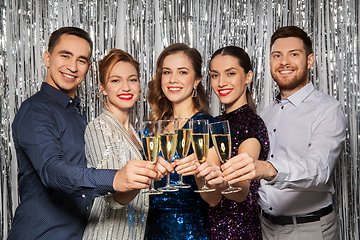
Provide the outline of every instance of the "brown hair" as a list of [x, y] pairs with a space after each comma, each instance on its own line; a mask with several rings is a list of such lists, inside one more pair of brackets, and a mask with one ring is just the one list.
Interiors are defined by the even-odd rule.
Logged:
[[313, 53], [312, 44], [312, 42], [310, 38], [307, 33], [300, 28], [296, 26], [284, 26], [286, 27], [281, 27], [274, 32], [271, 38], [270, 47], [271, 48], [276, 40], [280, 38], [281, 38], [295, 37], [300, 39], [303, 41], [305, 52], [306, 50], [306, 55], [308, 56]]
[[65, 34], [70, 35], [74, 35], [80, 38], [84, 39], [89, 43], [90, 47], [90, 58], [92, 54], [93, 44], [93, 43], [88, 33], [82, 29], [81, 28], [73, 27], [62, 27], [52, 32], [52, 33], [49, 39], [48, 46], [48, 52], [50, 52], [51, 53], [59, 41], [61, 36]]
[[[155, 76], [148, 84], [147, 99], [149, 103], [152, 110], [150, 117], [150, 120], [160, 120], [164, 119], [173, 115], [173, 110], [171, 102], [168, 100], [162, 91], [161, 85], [161, 81], [162, 71], [164, 59], [168, 56], [179, 52], [183, 53], [187, 56], [191, 63], [195, 72], [195, 79], [202, 78], [201, 69], [202, 59], [200, 54], [195, 48], [191, 48], [187, 45], [183, 43], [174, 43], [165, 48], [159, 56], [157, 60], [156, 67], [156, 72]], [[208, 113], [207, 105], [208, 105], [205, 89], [201, 82], [197, 85], [197, 96], [193, 97], [193, 101], [194, 107], [200, 111]]]
[[[218, 55], [227, 56], [225, 55], [231, 56], [237, 59], [238, 61], [239, 66], [243, 68], [246, 75], [249, 71], [253, 71], [253, 68], [251, 63], [250, 58], [244, 49], [241, 48], [236, 46], [226, 46], [215, 51], [211, 57], [210, 62]], [[248, 86], [246, 89], [246, 96], [247, 102], [255, 113], [256, 113], [256, 108], [255, 103], [250, 90]]]
[[99, 62], [99, 76], [100, 82], [104, 87], [108, 83], [111, 70], [114, 66], [117, 63], [121, 61], [128, 62], [135, 67], [135, 68], [137, 72], [138, 78], [140, 78], [140, 71], [139, 62], [133, 58], [130, 54], [120, 49], [114, 49], [116, 48], [109, 50], [108, 54], [103, 57]]

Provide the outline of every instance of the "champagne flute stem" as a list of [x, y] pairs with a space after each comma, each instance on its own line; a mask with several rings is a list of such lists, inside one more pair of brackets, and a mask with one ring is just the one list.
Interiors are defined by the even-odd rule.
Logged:
[[154, 180], [151, 180], [150, 190], [151, 188], [151, 190], [155, 190], [154, 184]]
[[204, 183], [203, 188], [208, 188], [206, 184], [206, 180], [204, 176]]
[[166, 183], [166, 187], [170, 187], [170, 173], [168, 173], [167, 176]]

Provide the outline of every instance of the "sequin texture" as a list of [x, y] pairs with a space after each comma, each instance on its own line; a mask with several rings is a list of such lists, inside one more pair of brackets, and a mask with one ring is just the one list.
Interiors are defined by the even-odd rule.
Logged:
[[[228, 199], [223, 196], [219, 204], [214, 207], [209, 206], [207, 210], [207, 228], [210, 239], [222, 239], [226, 240], [235, 239], [262, 239], [260, 226], [260, 222], [258, 214], [258, 206], [257, 202], [258, 194], [258, 189], [260, 184], [258, 180], [252, 180], [250, 184], [249, 193], [247, 197], [243, 202], [239, 203]], [[238, 148], [243, 141], [249, 138], [256, 138], [261, 144], [261, 150], [259, 159], [266, 159], [269, 148], [269, 141], [266, 127], [262, 119], [253, 112], [250, 106], [246, 104], [235, 111], [222, 115], [217, 118], [220, 120], [228, 120], [231, 130], [232, 152], [232, 156], [235, 156], [238, 152]]]
[[[147, 227], [147, 240], [163, 240], [167, 239], [178, 240], [186, 240], [190, 239], [199, 240], [203, 240], [207, 239], [207, 233], [203, 217], [208, 205], [201, 197], [199, 193], [195, 193], [194, 190], [198, 189], [194, 176], [184, 176], [183, 180], [186, 184], [190, 184], [192, 188], [184, 189], [180, 189], [179, 191], [175, 192], [164, 193], [160, 195], [149, 195], [149, 209]], [[208, 119], [210, 123], [218, 120], [211, 116], [202, 112], [198, 112], [191, 118], [195, 120], [202, 119]], [[176, 184], [180, 176], [176, 172], [170, 175], [171, 184]], [[155, 181], [155, 188], [157, 188], [165, 186], [165, 177], [160, 181]], [[190, 147], [189, 154], [193, 153], [192, 147]], [[210, 141], [209, 146], [213, 146], [212, 141]]]

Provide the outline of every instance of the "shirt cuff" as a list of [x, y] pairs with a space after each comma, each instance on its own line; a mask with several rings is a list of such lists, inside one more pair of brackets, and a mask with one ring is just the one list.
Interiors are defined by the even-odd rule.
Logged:
[[96, 184], [98, 192], [98, 194], [103, 195], [114, 193], [115, 193], [115, 191], [113, 187], [113, 183], [115, 175], [117, 171], [118, 170], [104, 169], [96, 169]]
[[114, 199], [112, 195], [113, 194], [108, 194], [104, 196], [103, 196], [105, 201], [109, 206], [110, 208], [115, 209], [120, 209], [126, 207], [127, 205], [120, 204], [120, 203], [115, 200]]
[[265, 185], [270, 185], [275, 187], [279, 189], [283, 189], [285, 184], [284, 181], [286, 177], [286, 174], [282, 170], [282, 166], [281, 161], [277, 161], [273, 162], [274, 161], [267, 161], [270, 162], [277, 171], [278, 172], [274, 179], [273, 179], [270, 181], [266, 181]]

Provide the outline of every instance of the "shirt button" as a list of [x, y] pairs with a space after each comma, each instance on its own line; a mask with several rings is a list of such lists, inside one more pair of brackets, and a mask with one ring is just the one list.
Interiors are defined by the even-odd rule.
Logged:
[[281, 109], [284, 109], [284, 106], [281, 106]]
[[83, 193], [82, 197], [85, 198], [85, 195]]
[[272, 153], [270, 157], [273, 158], [274, 156]]
[[272, 207], [269, 207], [269, 210], [272, 211]]
[[69, 103], [72, 103], [72, 100], [70, 100]]
[[273, 132], [276, 132], [276, 129], [273, 129]]

